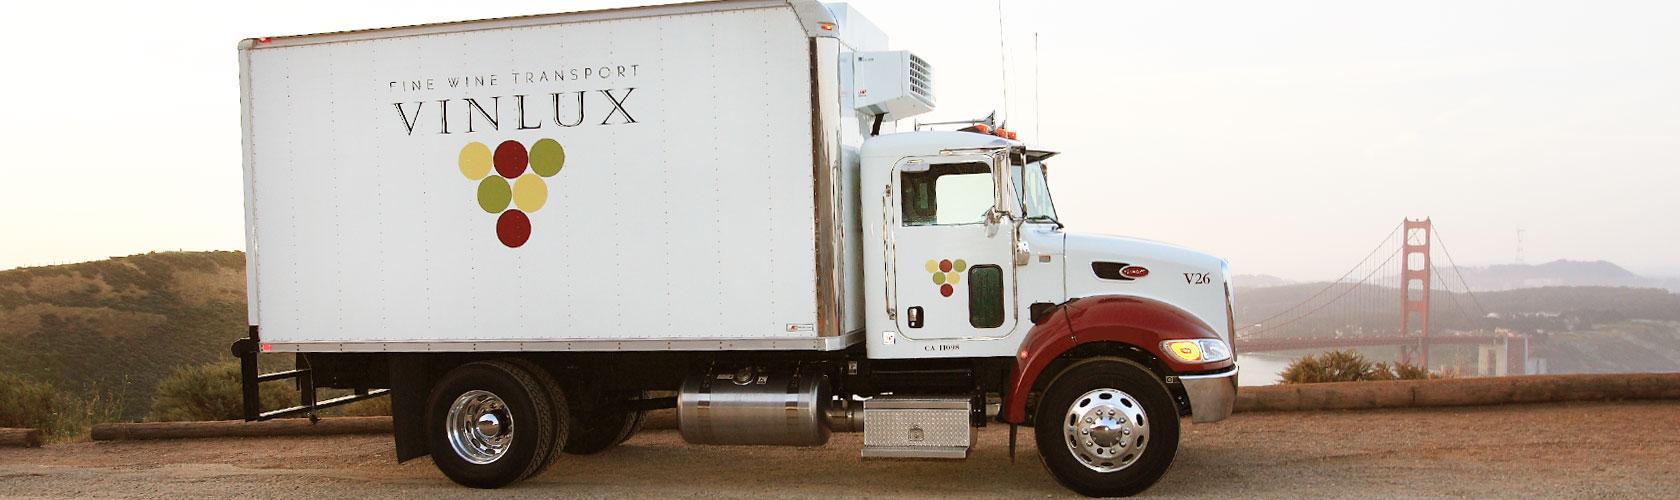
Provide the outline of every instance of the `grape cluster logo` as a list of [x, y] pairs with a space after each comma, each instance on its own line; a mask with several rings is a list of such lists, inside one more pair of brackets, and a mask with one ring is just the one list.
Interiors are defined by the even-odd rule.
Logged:
[[459, 153], [459, 170], [467, 179], [478, 182], [477, 199], [480, 208], [491, 214], [499, 214], [496, 224], [496, 234], [501, 243], [511, 248], [518, 248], [529, 240], [532, 229], [529, 215], [541, 209], [546, 203], [549, 192], [546, 179], [559, 173], [565, 163], [565, 150], [555, 139], [544, 138], [537, 141], [528, 148], [518, 141], [508, 140], [500, 143], [493, 152], [484, 144], [476, 141], [466, 144]]
[[931, 275], [933, 283], [937, 286], [940, 294], [944, 297], [951, 297], [955, 291], [954, 286], [960, 282], [962, 273], [967, 269], [968, 265], [964, 259], [958, 259], [954, 261], [947, 259], [934, 261], [930, 259], [926, 263], [925, 268]]

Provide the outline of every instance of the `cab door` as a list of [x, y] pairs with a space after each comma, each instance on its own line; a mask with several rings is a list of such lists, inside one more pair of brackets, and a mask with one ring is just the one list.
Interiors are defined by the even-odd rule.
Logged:
[[898, 331], [904, 338], [918, 340], [1005, 337], [1016, 327], [1015, 267], [1012, 263], [1015, 235], [1007, 203], [1008, 183], [1001, 169], [1004, 156], [977, 153], [906, 158], [895, 167], [891, 183], [893, 204], [887, 212], [893, 288], [890, 292]]

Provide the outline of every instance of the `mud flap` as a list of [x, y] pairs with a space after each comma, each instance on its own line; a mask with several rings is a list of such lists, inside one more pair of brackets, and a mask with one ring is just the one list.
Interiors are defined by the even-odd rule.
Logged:
[[396, 458], [399, 463], [429, 454], [425, 437], [425, 403], [434, 378], [427, 364], [428, 356], [416, 354], [392, 354], [390, 366], [391, 408]]

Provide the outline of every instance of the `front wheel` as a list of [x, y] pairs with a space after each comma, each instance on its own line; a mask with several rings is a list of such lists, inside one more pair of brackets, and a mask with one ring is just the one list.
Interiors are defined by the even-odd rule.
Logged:
[[1065, 487], [1086, 496], [1129, 496], [1143, 491], [1160, 479], [1174, 458], [1179, 436], [1178, 414], [1169, 392], [1152, 372], [1132, 361], [1116, 358], [1098, 358], [1081, 362], [1067, 368], [1051, 385], [1039, 400], [1034, 425], [1038, 450], [1049, 472]]

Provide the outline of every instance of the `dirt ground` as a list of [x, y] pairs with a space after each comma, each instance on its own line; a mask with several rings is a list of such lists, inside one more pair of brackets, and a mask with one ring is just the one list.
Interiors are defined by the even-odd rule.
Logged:
[[[0, 448], [0, 497], [324, 497], [470, 498], [475, 497], [918, 497], [1068, 497], [1040, 466], [1029, 430], [1023, 429], [1017, 464], [1008, 460], [1006, 427], [994, 426], [981, 430], [973, 456], [965, 461], [861, 460], [859, 434], [837, 434], [826, 448], [685, 446], [673, 430], [648, 431], [606, 454], [566, 458], [540, 477], [497, 491], [468, 490], [449, 483], [425, 458], [396, 465], [389, 436], [371, 436], [74, 443], [34, 449]], [[1667, 401], [1315, 413], [1239, 414], [1220, 424], [1187, 425], [1178, 456], [1169, 473], [1146, 496], [1219, 498], [1376, 497], [1626, 497], [1680, 498], [1680, 401]]]

